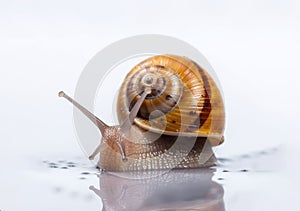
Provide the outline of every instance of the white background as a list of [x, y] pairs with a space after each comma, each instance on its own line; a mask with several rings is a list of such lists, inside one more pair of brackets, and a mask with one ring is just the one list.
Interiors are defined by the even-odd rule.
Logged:
[[[1, 98], [0, 121], [0, 162], [1, 166], [0, 187], [0, 208], [5, 207], [20, 211], [19, 206], [23, 206], [25, 210], [30, 210], [30, 200], [22, 199], [30, 186], [19, 180], [20, 172], [27, 172], [31, 167], [31, 163], [37, 163], [50, 157], [63, 157], [84, 156], [77, 143], [72, 121], [72, 107], [57, 97], [57, 92], [62, 89], [73, 96], [77, 80], [84, 67], [95, 54], [110, 43], [129, 36], [152, 33], [172, 36], [186, 41], [201, 51], [213, 66], [222, 86], [225, 99], [227, 120], [225, 144], [216, 150], [218, 156], [231, 156], [279, 146], [283, 151], [283, 167], [292, 166], [299, 161], [298, 151], [300, 147], [299, 137], [300, 101], [299, 87], [300, 67], [299, 55], [300, 45], [300, 2], [295, 0], [259, 0], [245, 1], [235, 0], [223, 1], [219, 0], [207, 1], [192, 0], [180, 1], [171, 0], [133, 1], [36, 1], [1, 1], [0, 6], [0, 94]], [[97, 104], [97, 114], [109, 123], [112, 113], [103, 111], [110, 107], [110, 102]], [[296, 175], [298, 169], [292, 169], [291, 178]], [[40, 203], [48, 203], [45, 197]]]

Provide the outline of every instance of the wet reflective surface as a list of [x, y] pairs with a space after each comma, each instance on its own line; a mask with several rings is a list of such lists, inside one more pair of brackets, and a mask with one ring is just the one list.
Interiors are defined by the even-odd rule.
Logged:
[[[261, 198], [255, 196], [256, 194], [273, 198], [272, 194], [268, 193], [274, 191], [267, 185], [277, 183], [279, 187], [284, 180], [281, 173], [278, 172], [278, 168], [279, 162], [275, 163], [274, 158], [280, 157], [281, 152], [277, 147], [265, 150], [229, 158], [219, 158], [217, 166], [211, 168], [193, 169], [186, 170], [182, 169], [167, 171], [154, 171], [121, 173], [107, 172], [100, 171], [82, 158], [78, 158], [73, 161], [61, 160], [56, 161], [44, 160], [42, 166], [47, 177], [46, 181], [51, 181], [50, 177], [56, 178], [52, 188], [52, 194], [59, 196], [60, 200], [66, 197], [72, 203], [76, 204], [81, 201], [81, 205], [87, 206], [91, 210], [200, 210], [211, 211], [240, 210], [238, 207], [242, 205], [245, 206], [245, 201], [250, 199], [263, 203], [258, 207], [252, 204], [248, 204], [243, 210], [253, 210], [258, 208], [262, 210], [274, 206]], [[77, 206], [74, 210], [80, 210]], [[61, 181], [56, 180], [60, 177]]]
[[[204, 210], [208, 211], [219, 210], [225, 210], [223, 199], [224, 191], [221, 185], [212, 181], [213, 173], [214, 170], [210, 169], [191, 169], [189, 170], [173, 170], [169, 172], [159, 173], [161, 172], [145, 172], [141, 177], [140, 173], [127, 173], [116, 175], [107, 173], [99, 174], [99, 187], [91, 186], [90, 188], [95, 194], [99, 196], [102, 201], [104, 210], [179, 210]], [[150, 178], [142, 178], [146, 176], [150, 176]]]
[[284, 169], [284, 157], [281, 149], [273, 148], [233, 157], [219, 157], [217, 166], [207, 169], [174, 170], [167, 172], [156, 171], [123, 173], [101, 172], [97, 169], [85, 157], [75, 157], [71, 160], [67, 156], [53, 157], [43, 160], [34, 159], [20, 160], [19, 168], [10, 167], [1, 172], [1, 201], [0, 205], [2, 210], [68, 210], [125, 210], [177, 210], [238, 211], [242, 210], [246, 211], [285, 210], [296, 210], [297, 203], [298, 189], [292, 174]]

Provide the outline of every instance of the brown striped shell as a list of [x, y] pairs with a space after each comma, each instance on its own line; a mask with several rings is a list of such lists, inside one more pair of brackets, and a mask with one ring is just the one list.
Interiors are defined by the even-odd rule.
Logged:
[[118, 98], [118, 116], [119, 122], [123, 122], [128, 115], [131, 109], [146, 87], [151, 88], [151, 93], [147, 96], [140, 109], [137, 117], [134, 121], [136, 125], [146, 130], [167, 135], [178, 136], [188, 136], [207, 137], [213, 146], [221, 144], [224, 140], [223, 135], [224, 132], [225, 118], [224, 106], [221, 94], [216, 84], [210, 75], [201, 67], [193, 61], [185, 57], [173, 55], [158, 55], [147, 59], [135, 66], [127, 75], [121, 86]]

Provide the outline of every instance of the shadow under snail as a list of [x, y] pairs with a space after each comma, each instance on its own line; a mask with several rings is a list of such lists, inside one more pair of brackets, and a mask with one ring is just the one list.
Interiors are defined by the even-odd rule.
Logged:
[[93, 122], [100, 130], [102, 137], [99, 144], [89, 158], [94, 159], [96, 155], [100, 155], [97, 166], [101, 169], [112, 171], [127, 171], [184, 168], [210, 167], [216, 163], [216, 158], [212, 150], [212, 146], [219, 145], [224, 142], [224, 135], [225, 115], [223, 99], [215, 82], [207, 72], [195, 62], [185, 57], [174, 55], [158, 55], [149, 58], [136, 65], [126, 76], [120, 88], [117, 104], [117, 114], [120, 125], [109, 126], [63, 92], [59, 92], [59, 96], [67, 99]]

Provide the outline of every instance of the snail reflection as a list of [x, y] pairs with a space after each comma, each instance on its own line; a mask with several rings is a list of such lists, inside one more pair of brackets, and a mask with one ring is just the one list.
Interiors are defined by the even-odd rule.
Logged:
[[[99, 179], [99, 188], [94, 186], [90, 186], [90, 189], [101, 198], [103, 206], [103, 210], [188, 210], [215, 211], [225, 211], [225, 208], [223, 200], [224, 191], [221, 185], [212, 181], [213, 170], [209, 169], [191, 169], [187, 170], [183, 169], [178, 169], [163, 173], [159, 171], [149, 171], [144, 174], [140, 172], [126, 172], [118, 174], [105, 173], [98, 175]], [[149, 177], [145, 178], [144, 179], [145, 175]], [[131, 177], [137, 177], [134, 179]]]

